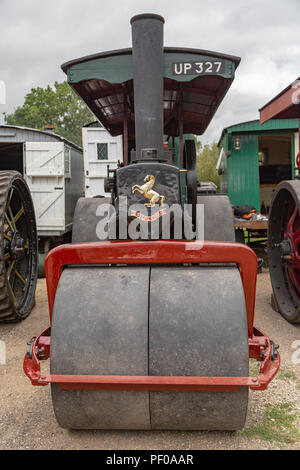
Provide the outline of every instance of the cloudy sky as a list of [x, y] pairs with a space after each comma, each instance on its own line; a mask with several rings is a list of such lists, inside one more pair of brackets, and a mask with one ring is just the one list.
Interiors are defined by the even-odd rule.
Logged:
[[300, 0], [124, 0], [0, 0], [0, 79], [6, 83], [7, 91], [6, 105], [0, 104], [0, 123], [3, 123], [2, 112], [11, 112], [19, 105], [23, 104], [24, 96], [32, 87], [49, 85], [56, 81], [63, 81], [66, 77], [59, 67], [63, 62], [86, 55], [107, 50], [131, 47], [131, 31], [129, 21], [133, 15], [141, 13], [157, 13], [165, 17], [165, 46], [189, 47], [212, 50], [239, 56], [243, 59], [237, 71], [235, 81], [202, 139], [205, 143], [218, 138], [224, 126], [258, 118], [258, 109], [300, 75], [300, 45], [299, 34]]

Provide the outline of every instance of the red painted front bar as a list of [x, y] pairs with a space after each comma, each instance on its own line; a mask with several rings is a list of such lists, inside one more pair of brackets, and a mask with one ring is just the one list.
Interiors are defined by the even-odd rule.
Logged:
[[125, 390], [148, 391], [197, 391], [234, 392], [238, 391], [240, 386], [250, 386], [255, 385], [257, 379], [248, 377], [197, 377], [175, 376], [90, 376], [86, 375], [68, 376], [51, 375], [43, 378], [51, 383], [59, 383], [59, 388], [66, 390], [70, 389], [87, 390]]
[[52, 250], [46, 258], [45, 262], [50, 318], [51, 323], [56, 291], [63, 267], [69, 265], [90, 265], [105, 264], [110, 265], [123, 264], [142, 265], [165, 264], [180, 264], [189, 263], [193, 264], [206, 263], [234, 263], [239, 266], [244, 290], [246, 306], [249, 339], [253, 337], [253, 328], [257, 267], [257, 258], [254, 252], [248, 247], [242, 244], [225, 242], [175, 241], [159, 241], [114, 241], [94, 242], [62, 245]]
[[146, 242], [117, 242], [84, 243], [60, 246], [50, 252], [46, 259], [46, 270], [50, 317], [51, 321], [56, 290], [63, 267], [67, 265], [126, 264], [168, 264], [233, 263], [239, 265], [244, 289], [247, 313], [249, 337], [249, 357], [262, 361], [259, 377], [198, 377], [130, 376], [72, 375], [41, 375], [39, 360], [47, 360], [50, 355], [51, 326], [43, 332], [33, 341], [31, 352], [26, 354], [24, 360], [24, 371], [34, 385], [44, 386], [50, 383], [57, 383], [61, 389], [94, 390], [136, 390], [217, 391], [233, 392], [238, 390], [240, 386], [247, 386], [254, 390], [264, 390], [276, 374], [280, 364], [280, 357], [271, 358], [272, 346], [268, 337], [256, 329], [253, 331], [254, 306], [256, 281], [257, 259], [253, 251], [246, 246], [233, 243], [209, 242], [164, 241]]
[[[262, 333], [255, 329], [255, 334], [252, 339], [249, 339], [249, 357], [257, 359], [262, 361], [258, 377], [208, 377], [180, 376], [176, 377], [172, 376], [116, 376], [94, 375], [57, 375], [41, 374], [40, 367], [40, 360], [45, 360], [49, 358], [50, 352], [50, 342], [51, 328], [49, 327], [33, 341], [31, 358], [28, 352], [24, 359], [24, 370], [34, 386], [45, 386], [51, 383], [57, 383], [61, 389], [70, 390], [133, 390], [164, 391], [168, 390], [179, 391], [204, 391], [227, 392], [234, 392], [238, 391], [240, 386], [248, 386], [253, 390], [265, 390], [278, 371], [280, 364], [280, 359], [279, 354], [275, 359], [271, 357], [272, 348], [269, 338]], [[261, 355], [263, 349], [264, 355], [263, 361]]]

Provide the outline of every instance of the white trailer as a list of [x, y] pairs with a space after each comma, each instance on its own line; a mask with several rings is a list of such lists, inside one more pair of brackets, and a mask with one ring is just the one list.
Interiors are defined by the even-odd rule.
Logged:
[[83, 157], [81, 148], [54, 133], [32, 129], [13, 126], [0, 125], [0, 170], [16, 170], [22, 173], [30, 189], [34, 205], [38, 231], [40, 252], [44, 252], [59, 242], [70, 240], [74, 212], [77, 199], [85, 195], [84, 186]]
[[82, 137], [84, 161], [85, 173], [85, 189], [86, 197], [105, 196], [110, 196], [110, 193], [106, 193], [104, 187], [104, 181], [107, 175], [107, 166], [108, 164], [111, 170], [117, 168], [118, 161], [123, 162], [123, 147], [122, 136], [113, 137], [100, 123], [95, 121], [82, 128]]

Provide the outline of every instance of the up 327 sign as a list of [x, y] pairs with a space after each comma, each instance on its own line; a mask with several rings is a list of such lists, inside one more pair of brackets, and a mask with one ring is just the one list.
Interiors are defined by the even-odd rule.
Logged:
[[224, 73], [225, 69], [225, 62], [221, 60], [216, 60], [212, 61], [187, 62], [177, 62], [172, 64], [172, 71], [173, 75], [177, 76], [182, 75], [199, 75], [220, 74]]

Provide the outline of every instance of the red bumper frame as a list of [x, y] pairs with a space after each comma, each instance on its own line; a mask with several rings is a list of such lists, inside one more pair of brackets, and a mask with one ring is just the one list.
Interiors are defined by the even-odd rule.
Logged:
[[45, 265], [47, 284], [50, 319], [51, 324], [55, 296], [60, 276], [65, 265], [90, 265], [105, 264], [109, 265], [124, 264], [146, 265], [159, 264], [173, 264], [234, 263], [239, 266], [245, 295], [248, 329], [249, 351], [249, 357], [262, 362], [258, 377], [198, 377], [124, 376], [78, 375], [47, 375], [41, 374], [39, 361], [48, 359], [50, 355], [50, 344], [51, 326], [31, 341], [29, 350], [26, 354], [24, 360], [24, 371], [31, 381], [33, 385], [44, 386], [50, 383], [58, 383], [60, 388], [65, 389], [108, 390], [137, 390], [162, 391], [166, 390], [187, 391], [238, 391], [240, 386], [247, 386], [254, 390], [264, 390], [276, 374], [280, 365], [280, 358], [277, 349], [266, 335], [253, 327], [255, 300], [257, 261], [255, 253], [246, 246], [235, 243], [186, 241], [153, 241], [149, 242], [118, 241], [114, 242], [99, 242], [63, 245], [51, 251], [47, 257]]

